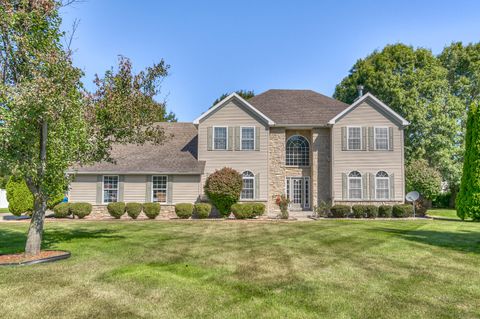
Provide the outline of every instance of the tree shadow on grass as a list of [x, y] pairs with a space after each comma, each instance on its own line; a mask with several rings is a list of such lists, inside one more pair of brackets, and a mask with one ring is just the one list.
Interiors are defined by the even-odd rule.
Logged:
[[403, 239], [433, 246], [436, 246], [466, 252], [480, 253], [480, 232], [466, 230], [454, 232], [427, 230], [404, 230], [389, 228], [377, 228], [377, 230], [393, 234]]
[[[115, 239], [122, 239], [126, 237], [114, 234], [117, 232], [111, 229], [101, 228], [103, 229], [76, 228], [72, 229], [65, 228], [57, 229], [45, 229], [42, 242], [42, 249], [54, 249], [58, 243], [87, 239], [106, 239], [110, 240]], [[7, 254], [23, 252], [25, 247], [27, 234], [26, 230], [18, 230], [4, 229], [0, 228], [0, 254]]]

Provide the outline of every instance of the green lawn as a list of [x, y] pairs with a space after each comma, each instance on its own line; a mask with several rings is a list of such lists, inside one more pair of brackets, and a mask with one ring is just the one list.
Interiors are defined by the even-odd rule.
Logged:
[[0, 213], [8, 213], [9, 212], [8, 208], [0, 208]]
[[[184, 317], [211, 318], [478, 318], [480, 314], [480, 223], [426, 220], [406, 221], [390, 221], [323, 220], [314, 222], [197, 222], [153, 222], [147, 221], [125, 222], [101, 222], [83, 221], [46, 223], [45, 248], [70, 250], [73, 257], [64, 261], [33, 266], [0, 268], [0, 306], [2, 318], [180, 318]], [[0, 223], [0, 254], [22, 251], [27, 223]]]
[[458, 217], [455, 209], [429, 209], [427, 213], [429, 216], [436, 217], [440, 217], [459, 220], [461, 219]]

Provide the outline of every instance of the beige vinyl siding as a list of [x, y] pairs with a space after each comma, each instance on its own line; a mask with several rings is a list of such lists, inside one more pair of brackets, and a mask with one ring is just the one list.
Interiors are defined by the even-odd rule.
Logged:
[[124, 175], [123, 200], [125, 202], [138, 202], [142, 203], [145, 202], [146, 194], [146, 189], [147, 175]]
[[[202, 186], [205, 178], [216, 170], [225, 167], [230, 167], [241, 173], [246, 170], [253, 172], [256, 176], [260, 175], [260, 187], [259, 194], [260, 200], [267, 200], [268, 196], [268, 126], [237, 101], [232, 100], [208, 116], [199, 124], [198, 131], [198, 159], [202, 161], [206, 161], [205, 172], [202, 179]], [[207, 128], [214, 126], [230, 126], [234, 131], [234, 127], [247, 126], [255, 126], [259, 133], [259, 150], [255, 151], [251, 150], [247, 151], [236, 150], [233, 146], [231, 151], [220, 150], [216, 151], [207, 151]], [[203, 187], [201, 187], [202, 192], [203, 194]]]
[[95, 175], [76, 175], [73, 182], [70, 183], [69, 200], [71, 202], [87, 202], [92, 204], [96, 204], [97, 176]]
[[[395, 200], [402, 201], [404, 197], [404, 179], [403, 156], [403, 129], [399, 127], [377, 109], [366, 102], [364, 102], [357, 107], [334, 125], [332, 130], [333, 152], [333, 172], [332, 176], [333, 190], [333, 197], [335, 201], [342, 201], [342, 173], [347, 173], [352, 170], [356, 170], [363, 174], [368, 173], [376, 174], [380, 170], [386, 171], [389, 175], [393, 173], [395, 177]], [[393, 151], [342, 151], [342, 127], [346, 126], [360, 126], [365, 128], [379, 126], [393, 127]]]
[[200, 195], [199, 191], [200, 189], [200, 175], [176, 175], [174, 176], [169, 176], [169, 178], [172, 178], [172, 199], [173, 203], [195, 203]]

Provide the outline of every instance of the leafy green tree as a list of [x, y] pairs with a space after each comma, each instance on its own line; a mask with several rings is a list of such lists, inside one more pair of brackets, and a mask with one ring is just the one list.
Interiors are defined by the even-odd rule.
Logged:
[[350, 71], [349, 75], [336, 87], [334, 97], [348, 103], [352, 103], [357, 96], [357, 85], [363, 85], [366, 92], [370, 92], [379, 98], [411, 123], [405, 130], [405, 155], [407, 163], [417, 159], [425, 159], [431, 165], [440, 171], [444, 179], [451, 185], [459, 185], [463, 148], [462, 123], [465, 119], [465, 107], [461, 100], [451, 92], [450, 84], [447, 78], [448, 72], [430, 50], [408, 46], [401, 44], [387, 45], [383, 50], [374, 52], [365, 58], [357, 61]]
[[[250, 98], [255, 96], [255, 94], [253, 90], [239, 90], [234, 92], [237, 93], [237, 94], [246, 100], [247, 100]], [[230, 95], [232, 93], [224, 93], [218, 98], [214, 101], [211, 107], [215, 106], [217, 104], [224, 99]]]
[[101, 78], [96, 79], [97, 91], [91, 94], [85, 93], [81, 82], [82, 72], [73, 66], [69, 50], [62, 45], [61, 19], [58, 12], [62, 2], [51, 0], [36, 1], [18, 0], [5, 0], [0, 7], [0, 124], [0, 165], [24, 180], [33, 196], [34, 206], [26, 243], [25, 252], [32, 256], [40, 252], [47, 202], [63, 191], [69, 183], [69, 177], [64, 174], [69, 167], [105, 160], [111, 160], [110, 151], [113, 143], [129, 143], [162, 142], [165, 136], [163, 131], [155, 126], [153, 122], [165, 119], [165, 105], [154, 101], [153, 97], [159, 94], [160, 82], [168, 73], [168, 66], [162, 61], [134, 76], [129, 59], [121, 58], [118, 73], [110, 70]]
[[465, 140], [466, 147], [465, 158], [463, 166], [463, 174], [459, 193], [457, 197], [456, 205], [457, 209], [457, 214], [462, 220], [470, 216], [473, 220], [480, 221], [480, 109], [478, 105], [474, 104], [470, 107], [467, 123], [466, 142]]
[[440, 173], [434, 168], [430, 166], [426, 160], [421, 159], [417, 160], [414, 160], [406, 166], [405, 170], [406, 188], [406, 192], [417, 191], [421, 194], [422, 198], [432, 201], [440, 194], [442, 178]]

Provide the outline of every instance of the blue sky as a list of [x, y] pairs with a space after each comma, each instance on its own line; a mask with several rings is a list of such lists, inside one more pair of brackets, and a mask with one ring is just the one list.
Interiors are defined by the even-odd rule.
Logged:
[[175, 1], [87, 0], [62, 10], [64, 28], [67, 32], [76, 18], [80, 22], [71, 48], [75, 49], [74, 63], [84, 70], [86, 87], [92, 89], [93, 75], [116, 65], [119, 53], [131, 58], [136, 69], [140, 70], [163, 58], [171, 67], [171, 74], [164, 82], [162, 91], [167, 97], [168, 109], [174, 112], [180, 121], [190, 121], [206, 110], [220, 94], [240, 89], [254, 90], [257, 94], [271, 88], [298, 89], [310, 89], [331, 96], [337, 83], [346, 75], [356, 60], [387, 44], [399, 42], [429, 48], [436, 54], [453, 41], [474, 42], [480, 41], [480, 1], [324, 1]]

